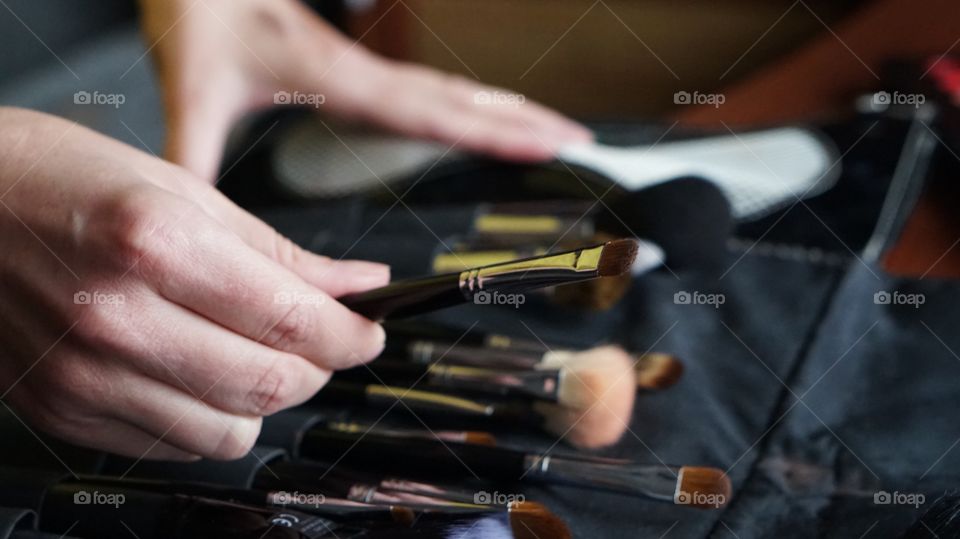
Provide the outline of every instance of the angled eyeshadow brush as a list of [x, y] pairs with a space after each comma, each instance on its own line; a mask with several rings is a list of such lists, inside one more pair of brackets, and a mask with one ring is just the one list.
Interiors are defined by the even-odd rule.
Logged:
[[586, 281], [602, 277], [620, 276], [630, 270], [637, 255], [638, 245], [631, 239], [620, 239], [589, 247], [485, 266], [453, 273], [396, 281], [383, 287], [338, 298], [348, 308], [371, 319], [380, 320], [410, 316], [474, 301], [478, 294], [489, 293], [515, 294], [546, 287]]

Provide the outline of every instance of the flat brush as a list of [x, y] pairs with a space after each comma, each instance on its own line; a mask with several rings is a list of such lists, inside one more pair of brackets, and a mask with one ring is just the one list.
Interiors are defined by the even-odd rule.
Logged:
[[[704, 508], [719, 508], [730, 500], [731, 486], [729, 479], [722, 470], [704, 467], [652, 465], [641, 465], [626, 460], [559, 456], [524, 452], [502, 447], [478, 446], [466, 444], [443, 444], [427, 440], [399, 440], [371, 435], [361, 437], [342, 433], [315, 431], [307, 434], [302, 442], [301, 453], [305, 458], [326, 459], [340, 459], [353, 465], [390, 471], [410, 476], [422, 475], [448, 478], [455, 477], [466, 478], [476, 476], [482, 479], [502, 482], [527, 481], [567, 485], [655, 499]], [[382, 455], [390, 455], [391, 459], [384, 459]]]
[[417, 414], [427, 414], [442, 419], [453, 417], [490, 421], [499, 424], [518, 423], [542, 428], [576, 446], [584, 448], [596, 448], [608, 446], [619, 440], [629, 423], [635, 391], [632, 379], [625, 375], [615, 379], [620, 383], [600, 391], [590, 385], [594, 380], [585, 377], [582, 381], [586, 385], [582, 394], [594, 402], [579, 409], [546, 402], [501, 401], [486, 401], [434, 392], [371, 384], [365, 385], [331, 381], [314, 397], [314, 402], [370, 406], [382, 409], [393, 409], [399, 401], [399, 411], [409, 410]]
[[627, 239], [621, 239], [590, 247], [496, 264], [440, 275], [397, 281], [383, 287], [338, 298], [348, 308], [371, 319], [380, 320], [410, 316], [474, 301], [486, 303], [477, 299], [480, 293], [516, 294], [551, 286], [557, 286], [604, 277], [619, 276], [629, 271], [637, 254], [637, 242]]

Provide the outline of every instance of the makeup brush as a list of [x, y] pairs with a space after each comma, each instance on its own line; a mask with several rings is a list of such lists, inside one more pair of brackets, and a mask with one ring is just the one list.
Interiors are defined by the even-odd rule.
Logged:
[[[508, 344], [504, 346], [478, 346], [470, 344], [457, 344], [427, 340], [413, 340], [390, 343], [392, 336], [388, 333], [388, 344], [385, 354], [386, 358], [400, 356], [421, 364], [436, 365], [460, 365], [492, 369], [524, 370], [541, 368], [549, 363], [548, 358], [553, 355], [587, 354], [592, 359], [602, 361], [604, 351], [620, 356], [622, 350], [616, 347], [604, 346], [579, 352], [559, 349], [551, 351], [545, 345], [522, 343], [520, 350], [515, 350]], [[642, 354], [631, 360], [634, 368], [637, 388], [651, 390], [668, 388], [678, 382], [684, 371], [683, 363], [675, 356], [665, 353], [651, 352]], [[481, 339], [499, 339], [499, 335], [483, 335]], [[509, 337], [503, 337], [503, 342], [508, 342]]]
[[[573, 283], [567, 286], [551, 287], [543, 290], [544, 295], [557, 304], [600, 311], [609, 309], [623, 297], [629, 288], [634, 277], [644, 274], [664, 264], [665, 255], [660, 247], [648, 241], [637, 239], [638, 252], [630, 271], [616, 276]], [[432, 267], [434, 273], [446, 273], [463, 271], [473, 267], [480, 267], [532, 256], [541, 256], [547, 253], [546, 247], [487, 250], [478, 250], [473, 244], [461, 245], [455, 247], [453, 252], [443, 252], [434, 256]], [[601, 242], [612, 241], [616, 239], [606, 234], [594, 235], [593, 242]], [[570, 244], [562, 241], [560, 248]], [[579, 243], [585, 241], [578, 238]]]
[[612, 385], [598, 393], [597, 379], [591, 376], [575, 379], [570, 383], [583, 385], [581, 393], [584, 404], [591, 402], [596, 403], [584, 408], [572, 408], [544, 402], [529, 403], [515, 400], [493, 402], [450, 395], [442, 393], [371, 384], [365, 385], [331, 381], [314, 397], [314, 402], [371, 406], [383, 409], [393, 409], [398, 401], [403, 405], [399, 410], [408, 409], [418, 414], [431, 414], [441, 419], [452, 417], [473, 418], [507, 424], [513, 422], [540, 427], [578, 447], [587, 448], [605, 447], [618, 441], [629, 423], [635, 389], [628, 374], [624, 373]]
[[420, 429], [413, 429], [367, 425], [354, 422], [334, 421], [322, 424], [326, 428], [343, 432], [360, 433], [372, 433], [385, 436], [393, 436], [401, 438], [414, 437], [432, 439], [438, 439], [444, 441], [485, 445], [496, 445], [496, 437], [489, 432], [464, 430], [436, 430], [432, 431]]
[[637, 244], [633, 240], [621, 239], [586, 248], [497, 264], [446, 274], [396, 281], [383, 287], [337, 298], [347, 307], [371, 319], [379, 320], [409, 316], [477, 300], [479, 294], [515, 294], [546, 287], [566, 284], [604, 277], [617, 276], [629, 271], [637, 254]]
[[502, 447], [476, 446], [465, 444], [443, 444], [427, 440], [399, 440], [371, 435], [361, 437], [337, 432], [312, 431], [304, 437], [300, 451], [306, 458], [342, 460], [352, 465], [395, 471], [399, 468], [408, 476], [459, 477], [466, 478], [476, 476], [485, 480], [506, 482], [527, 481], [560, 484], [650, 498], [703, 508], [719, 508], [730, 500], [731, 486], [729, 479], [723, 471], [715, 468], [688, 466], [640, 465], [627, 460], [560, 456], [524, 452]]
[[[427, 365], [386, 359], [336, 374], [343, 379], [366, 381], [381, 381], [395, 385], [416, 383], [422, 381], [428, 386], [504, 396], [520, 396], [580, 409], [588, 408], [597, 403], [599, 397], [613, 390], [615, 395], [622, 394], [613, 387], [619, 384], [635, 385], [634, 374], [629, 356], [613, 346], [578, 354], [551, 354], [551, 363], [542, 363], [532, 370], [500, 370], [454, 365], [435, 364]], [[633, 399], [628, 396], [624, 405], [632, 408]], [[629, 411], [620, 413], [629, 416]]]

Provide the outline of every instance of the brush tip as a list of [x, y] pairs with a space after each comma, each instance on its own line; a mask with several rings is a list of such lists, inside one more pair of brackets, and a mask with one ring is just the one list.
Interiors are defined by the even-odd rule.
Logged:
[[546, 428], [551, 432], [562, 435], [572, 445], [583, 448], [602, 448], [616, 443], [626, 430], [632, 415], [636, 390], [635, 374], [632, 359], [622, 348], [615, 346], [603, 346], [580, 352], [549, 352], [540, 364], [540, 368], [559, 368], [563, 371], [558, 392], [559, 405], [538, 402], [535, 406], [546, 418]]
[[636, 359], [635, 368], [637, 379], [637, 387], [643, 389], [664, 389], [675, 385], [682, 376], [684, 369], [683, 363], [679, 359], [672, 355], [664, 353], [653, 352], [643, 354]]
[[597, 267], [599, 275], [603, 277], [618, 276], [626, 273], [630, 271], [636, 258], [638, 251], [638, 243], [632, 239], [617, 239], [604, 244]]
[[466, 431], [463, 436], [463, 443], [487, 446], [496, 446], [497, 443], [496, 439], [492, 433], [481, 431]]
[[535, 502], [523, 501], [516, 501], [509, 504], [510, 521], [515, 539], [537, 539], [541, 538], [570, 539], [572, 535], [565, 522], [559, 517], [551, 512], [543, 505]]
[[731, 498], [732, 488], [730, 480], [726, 473], [719, 469], [707, 467], [695, 467], [685, 466], [680, 469], [677, 481], [677, 487], [674, 497], [674, 504], [689, 505], [700, 508], [716, 509], [725, 506]]

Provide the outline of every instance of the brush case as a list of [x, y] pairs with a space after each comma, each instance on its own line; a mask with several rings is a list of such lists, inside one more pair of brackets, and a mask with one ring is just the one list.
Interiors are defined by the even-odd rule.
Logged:
[[[567, 521], [576, 537], [801, 537], [898, 536], [924, 511], [918, 493], [928, 502], [959, 483], [960, 451], [954, 448], [960, 432], [948, 412], [955, 406], [960, 336], [952, 327], [960, 300], [960, 286], [949, 281], [903, 279], [884, 274], [878, 261], [897, 235], [926, 176], [923, 170], [893, 179], [903, 148], [911, 146], [911, 115], [863, 113], [835, 125], [822, 126], [844, 155], [841, 174], [834, 188], [757, 220], [732, 222], [716, 209], [723, 204], [693, 177], [663, 184], [662, 191], [622, 192], [594, 174], [549, 166], [514, 166], [478, 160], [437, 168], [403, 195], [403, 202], [377, 195], [356, 196], [332, 202], [303, 204], [275, 191], [255, 191], [249, 179], [269, 176], [269, 144], [255, 151], [225, 180], [224, 189], [303, 247], [334, 256], [357, 256], [393, 262], [396, 276], [421, 273], [436, 250], [468, 233], [475, 213], [494, 202], [568, 198], [587, 200], [609, 188], [604, 204], [623, 204], [617, 214], [634, 235], [661, 240], [667, 252], [667, 266], [635, 279], [627, 295], [611, 309], [596, 313], [532, 300], [519, 308], [465, 305], [421, 318], [465, 330], [472, 327], [582, 348], [613, 341], [637, 352], [653, 350], [675, 354], [685, 362], [684, 379], [668, 390], [639, 394], [629, 430], [618, 444], [593, 454], [642, 462], [715, 466], [728, 471], [735, 493], [728, 506], [716, 512], [572, 488], [526, 486], [514, 493], [544, 504]], [[131, 463], [50, 445], [56, 458], [17, 421], [8, 421], [0, 454], [4, 463], [64, 470], [64, 464], [83, 463], [84, 470], [125, 470]], [[209, 462], [171, 466], [137, 462], [133, 473], [185, 480], [204, 477], [246, 486], [261, 464], [250, 458], [235, 466]], [[601, 141], [636, 145], [678, 135], [664, 126], [598, 125]], [[345, 411], [316, 409], [266, 425], [263, 439], [286, 448], [322, 414]], [[508, 445], [544, 451], [555, 448], [555, 437], [500, 424], [497, 439]], [[722, 293], [721, 305], [692, 300]], [[935, 170], [951, 165], [940, 150]], [[924, 296], [922, 306], [899, 300]], [[920, 151], [917, 162], [929, 163], [930, 155]]]

